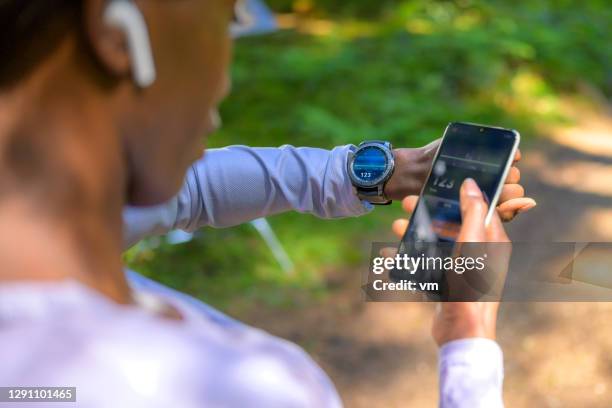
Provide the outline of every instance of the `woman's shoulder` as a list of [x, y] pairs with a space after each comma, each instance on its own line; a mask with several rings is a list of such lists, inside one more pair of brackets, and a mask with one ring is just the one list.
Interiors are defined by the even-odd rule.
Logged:
[[[110, 398], [103, 404], [92, 404], [100, 399], [101, 389], [107, 390], [105, 398], [114, 395], [122, 401], [130, 401], [129, 406], [200, 406], [204, 405], [313, 406], [337, 406], [339, 402], [335, 389], [326, 375], [300, 347], [255, 328], [233, 321], [229, 324], [218, 315], [203, 313], [197, 307], [181, 300], [171, 300], [183, 316], [182, 320], [163, 319], [141, 308], [117, 305], [77, 286], [56, 293], [63, 296], [54, 302], [45, 302], [36, 318], [15, 319], [0, 330], [0, 358], [8, 364], [4, 368], [31, 367], [30, 371], [0, 370], [0, 383], [23, 384], [72, 384], [77, 387], [78, 401], [83, 402], [91, 398], [92, 406], [114, 406]], [[181, 398], [181, 403], [171, 403], [174, 399]]]

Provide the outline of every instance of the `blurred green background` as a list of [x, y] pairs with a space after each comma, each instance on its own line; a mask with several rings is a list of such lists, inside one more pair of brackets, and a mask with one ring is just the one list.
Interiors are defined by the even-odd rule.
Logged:
[[[540, 125], [567, 121], [559, 111], [559, 98], [587, 90], [609, 101], [612, 91], [611, 8], [608, 1], [516, 1], [268, 0], [268, 4], [278, 13], [282, 30], [274, 34], [237, 40], [233, 70], [233, 92], [221, 108], [225, 127], [210, 139], [211, 147], [237, 144], [272, 146], [288, 144], [329, 148], [366, 139], [389, 139], [396, 146], [420, 146], [440, 136], [448, 121], [470, 121], [520, 129], [524, 141], [537, 136]], [[268, 218], [297, 268], [290, 276], [281, 270], [263, 241], [250, 224], [222, 230], [205, 228], [193, 242], [175, 246], [162, 242], [157, 249], [133, 249], [125, 255], [129, 266], [170, 286], [191, 293], [213, 305], [236, 312], [260, 302], [275, 306], [292, 307], [327, 296], [327, 275], [335, 270], [356, 269], [365, 261], [372, 241], [390, 240], [389, 223], [402, 214], [398, 203], [361, 218], [327, 221], [294, 212]]]

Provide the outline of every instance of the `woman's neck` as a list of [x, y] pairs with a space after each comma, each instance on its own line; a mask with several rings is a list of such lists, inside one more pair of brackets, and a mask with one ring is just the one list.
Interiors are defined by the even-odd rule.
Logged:
[[0, 94], [0, 281], [73, 279], [83, 282], [119, 302], [128, 303], [130, 298], [121, 262], [122, 242], [122, 210], [124, 202], [126, 181], [121, 142], [109, 116], [109, 101], [79, 80], [78, 72], [57, 72], [52, 63], [45, 69], [39, 70], [35, 76], [8, 94]]
[[0, 284], [22, 281], [57, 281], [69, 279], [76, 280], [93, 288], [120, 303], [130, 303], [130, 293], [123, 272], [118, 245], [121, 241], [121, 236], [104, 232], [109, 228], [102, 224], [76, 222], [60, 222], [41, 215], [40, 210], [41, 203], [35, 206], [18, 198], [2, 200], [0, 211]]

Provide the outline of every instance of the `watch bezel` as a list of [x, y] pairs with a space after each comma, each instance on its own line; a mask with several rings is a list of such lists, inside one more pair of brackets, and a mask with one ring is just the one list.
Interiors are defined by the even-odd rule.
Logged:
[[[350, 180], [355, 186], [364, 188], [377, 186], [387, 181], [393, 171], [395, 163], [394, 162], [394, 157], [392, 151], [385, 144], [378, 142], [367, 142], [361, 144], [349, 155], [348, 170]], [[361, 151], [370, 147], [378, 148], [385, 154], [387, 161], [387, 166], [382, 175], [377, 179], [367, 182], [360, 179], [355, 175], [353, 167], [355, 158], [359, 153]]]

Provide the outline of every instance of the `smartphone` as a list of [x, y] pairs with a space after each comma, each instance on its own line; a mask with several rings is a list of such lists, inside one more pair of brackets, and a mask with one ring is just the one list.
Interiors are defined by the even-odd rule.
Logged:
[[[461, 214], [459, 200], [459, 192], [461, 185], [466, 178], [474, 179], [482, 191], [489, 208], [485, 223], [490, 221], [519, 144], [521, 135], [515, 130], [468, 123], [456, 122], [448, 124], [433, 162], [429, 175], [423, 187], [416, 207], [411, 217], [409, 226], [400, 244], [399, 253], [410, 256], [433, 255], [430, 251], [450, 251], [458, 235], [461, 225]], [[391, 275], [395, 280], [405, 277], [397, 271], [392, 271]]]

